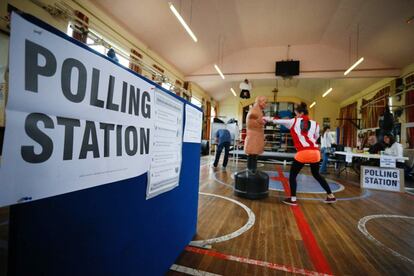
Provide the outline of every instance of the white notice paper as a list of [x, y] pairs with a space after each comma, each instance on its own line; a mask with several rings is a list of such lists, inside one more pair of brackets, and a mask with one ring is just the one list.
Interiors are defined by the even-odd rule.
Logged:
[[381, 155], [380, 160], [380, 167], [387, 168], [396, 168], [396, 159], [392, 157], [385, 155]]
[[195, 108], [190, 105], [186, 104], [185, 110], [186, 110], [184, 137], [184, 139], [183, 137], [184, 142], [195, 143], [201, 143], [202, 121], [202, 117], [203, 113], [199, 110]]
[[170, 190], [178, 186], [181, 167], [182, 155], [182, 136], [183, 114], [183, 103], [172, 96], [156, 89], [155, 94], [155, 126], [154, 137], [152, 143], [152, 154], [150, 168], [148, 175], [147, 194], [147, 199], [154, 197], [162, 193]]

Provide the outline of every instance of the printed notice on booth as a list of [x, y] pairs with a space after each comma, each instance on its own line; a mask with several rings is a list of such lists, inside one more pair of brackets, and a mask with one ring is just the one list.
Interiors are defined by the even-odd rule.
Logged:
[[203, 113], [199, 110], [195, 108], [188, 104], [187, 104], [185, 108], [186, 113], [185, 122], [184, 138], [184, 142], [193, 143], [201, 143], [202, 121], [202, 117]]
[[155, 118], [154, 137], [152, 147], [153, 150], [151, 160], [150, 169], [148, 174], [147, 195], [147, 199], [151, 198], [170, 190], [178, 186], [182, 159], [182, 139], [183, 117], [183, 103], [172, 96], [155, 89]]

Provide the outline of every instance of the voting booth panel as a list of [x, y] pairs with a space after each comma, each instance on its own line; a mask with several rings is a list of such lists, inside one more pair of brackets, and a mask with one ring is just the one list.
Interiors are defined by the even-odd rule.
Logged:
[[213, 122], [211, 126], [210, 145], [216, 144], [216, 135], [218, 130], [221, 129], [225, 129], [229, 130], [231, 136], [232, 142], [233, 145], [234, 140], [238, 140], [239, 138], [239, 130], [240, 132], [238, 125], [235, 123], [221, 123]]
[[120, 65], [32, 16], [12, 13], [10, 63], [10, 94], [8, 103], [4, 154], [0, 170], [1, 184], [0, 206], [10, 205], [9, 275], [163, 275], [196, 233], [202, 111], [151, 81]]
[[183, 143], [183, 162], [179, 186], [172, 190], [149, 200], [145, 200], [146, 188], [146, 175], [130, 179], [20, 205], [12, 205], [10, 216], [9, 265], [10, 275], [45, 275], [49, 276], [98, 275], [164, 275], [196, 233], [198, 198], [199, 160], [200, 144]]

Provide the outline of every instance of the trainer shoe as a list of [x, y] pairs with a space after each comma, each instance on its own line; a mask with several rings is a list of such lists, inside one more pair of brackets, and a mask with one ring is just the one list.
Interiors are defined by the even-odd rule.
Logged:
[[282, 201], [284, 204], [285, 204], [293, 206], [297, 206], [297, 201], [292, 201], [291, 198], [287, 198]]
[[337, 201], [335, 197], [332, 198], [328, 197], [327, 197], [324, 201], [324, 203], [328, 203], [329, 204], [338, 202]]

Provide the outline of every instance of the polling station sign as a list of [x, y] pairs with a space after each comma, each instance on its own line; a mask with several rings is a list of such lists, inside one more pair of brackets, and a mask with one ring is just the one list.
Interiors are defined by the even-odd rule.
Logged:
[[154, 85], [103, 57], [85, 48], [59, 33], [13, 12], [11, 23], [9, 96], [6, 108], [6, 127], [2, 158], [0, 168], [0, 206], [8, 205], [27, 200], [34, 200], [104, 184], [138, 176], [147, 172], [149, 168], [154, 128]]
[[398, 169], [383, 168], [377, 167], [361, 166], [361, 187], [371, 189], [391, 191], [399, 192], [404, 189], [404, 176], [402, 170]]

